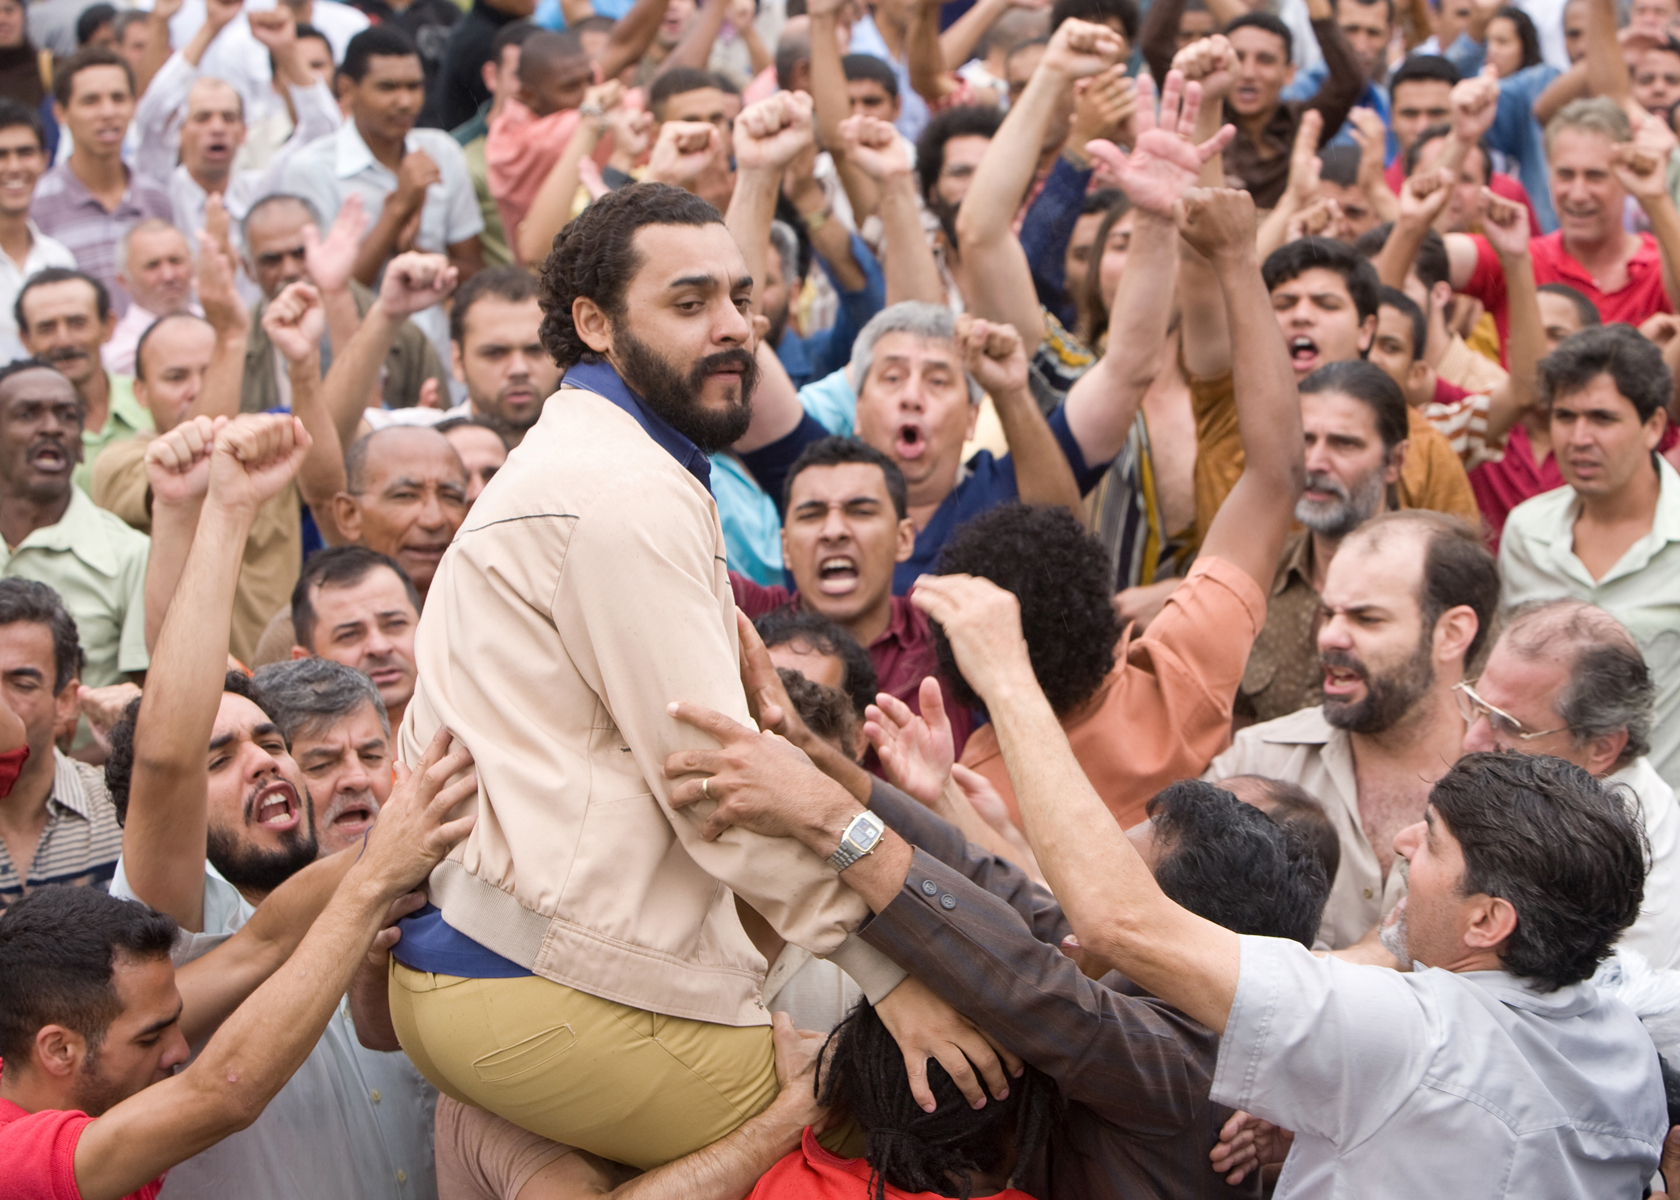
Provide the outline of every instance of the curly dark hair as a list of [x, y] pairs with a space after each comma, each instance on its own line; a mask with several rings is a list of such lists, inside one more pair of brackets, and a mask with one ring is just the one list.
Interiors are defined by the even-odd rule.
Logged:
[[[1111, 603], [1112, 589], [1107, 551], [1067, 509], [1059, 506], [1012, 504], [997, 507], [960, 527], [941, 552], [937, 569], [939, 574], [967, 574], [986, 578], [1018, 596], [1023, 630], [1036, 677], [1056, 715], [1065, 717], [1097, 692], [1111, 670], [1121, 628]], [[981, 710], [984, 705], [962, 676], [941, 626], [932, 624], [940, 670], [959, 703]]]
[[712, 204], [682, 189], [663, 184], [637, 183], [607, 194], [590, 205], [556, 236], [550, 253], [542, 268], [539, 297], [544, 316], [540, 331], [541, 341], [562, 371], [576, 363], [598, 361], [599, 356], [581, 340], [572, 318], [573, 301], [580, 296], [591, 298], [615, 320], [624, 315], [626, 290], [642, 263], [633, 239], [637, 230], [646, 225], [680, 225], [699, 227], [724, 220]]
[[762, 616], [755, 621], [755, 627], [767, 648], [788, 643], [802, 643], [817, 653], [839, 659], [845, 670], [840, 690], [846, 695], [860, 719], [869, 704], [875, 703], [879, 685], [877, 672], [869, 653], [844, 627], [815, 611], [785, 607]]
[[1516, 910], [1517, 926], [1497, 950], [1504, 969], [1549, 991], [1588, 979], [1639, 914], [1650, 853], [1633, 798], [1624, 785], [1607, 785], [1577, 766], [1555, 757], [1514, 752], [1474, 752], [1461, 757], [1432, 789], [1428, 803], [1459, 844], [1465, 864], [1459, 894], [1503, 897]]
[[[142, 697], [136, 697], [125, 707], [122, 717], [112, 728], [108, 736], [111, 749], [104, 767], [104, 778], [120, 825], [125, 824], [135, 758], [134, 736]], [[224, 678], [223, 693], [230, 692], [250, 700], [272, 719], [272, 711], [261, 690], [242, 671], [228, 671]]]
[[938, 1103], [934, 1113], [924, 1112], [911, 1093], [900, 1050], [873, 1007], [861, 1000], [831, 1033], [820, 1060], [816, 1088], [823, 1105], [842, 1104], [867, 1137], [865, 1158], [871, 1169], [866, 1193], [874, 1200], [884, 1200], [886, 1185], [910, 1193], [929, 1193], [966, 1199], [973, 1194], [976, 1173], [995, 1173], [1008, 1166], [1012, 1153], [1017, 1163], [1027, 1163], [1043, 1152], [1063, 1118], [1064, 1106], [1056, 1083], [1029, 1064], [1020, 1080], [1012, 1080], [1005, 1100], [990, 1099], [982, 1109], [971, 1109], [953, 1080], [936, 1060], [927, 1062], [927, 1083]]

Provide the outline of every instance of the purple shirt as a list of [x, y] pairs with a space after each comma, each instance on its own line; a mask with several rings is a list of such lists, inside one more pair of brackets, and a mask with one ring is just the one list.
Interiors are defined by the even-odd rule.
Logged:
[[119, 240], [125, 230], [144, 219], [154, 217], [173, 222], [173, 205], [166, 191], [141, 180], [129, 172], [129, 184], [115, 210], [109, 212], [72, 171], [67, 161], [43, 174], [36, 187], [30, 214], [42, 232], [66, 245], [73, 253], [81, 269], [102, 282], [111, 293], [112, 311], [119, 317], [126, 313], [131, 297], [116, 281], [115, 257]]

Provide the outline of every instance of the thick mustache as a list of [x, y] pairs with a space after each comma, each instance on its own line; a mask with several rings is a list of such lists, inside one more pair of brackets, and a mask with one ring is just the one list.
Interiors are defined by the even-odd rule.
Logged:
[[1340, 651], [1321, 652], [1320, 657], [1321, 668], [1337, 668], [1353, 671], [1363, 680], [1368, 681], [1368, 673], [1362, 662], [1349, 653]]

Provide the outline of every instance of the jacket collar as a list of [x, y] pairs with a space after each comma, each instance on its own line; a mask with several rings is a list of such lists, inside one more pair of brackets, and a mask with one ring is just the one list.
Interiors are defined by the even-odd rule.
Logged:
[[645, 403], [625, 382], [614, 367], [604, 361], [591, 363], [580, 362], [568, 368], [562, 380], [562, 386], [584, 389], [601, 396], [627, 412], [657, 444], [663, 448], [710, 492], [710, 460], [692, 441], [647, 407]]

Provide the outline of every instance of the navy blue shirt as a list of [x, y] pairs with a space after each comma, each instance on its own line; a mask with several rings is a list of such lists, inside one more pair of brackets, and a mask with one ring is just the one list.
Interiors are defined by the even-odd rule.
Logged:
[[[399, 922], [401, 937], [391, 956], [412, 970], [468, 978], [511, 978], [532, 974], [528, 969], [496, 953], [446, 923], [440, 909], [430, 904]], [[651, 438], [710, 490], [710, 460], [692, 441], [650, 410], [608, 363], [578, 363], [567, 370], [560, 386], [578, 388], [598, 394], [628, 412]]]

